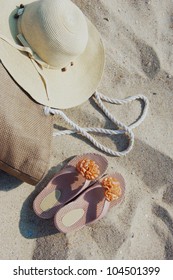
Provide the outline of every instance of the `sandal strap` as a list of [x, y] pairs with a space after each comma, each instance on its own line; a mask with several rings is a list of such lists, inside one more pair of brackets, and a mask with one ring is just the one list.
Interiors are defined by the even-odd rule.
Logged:
[[100, 214], [95, 220], [95, 221], [99, 220], [104, 217], [107, 213], [110, 207], [110, 203], [106, 198], [102, 209], [102, 210]]

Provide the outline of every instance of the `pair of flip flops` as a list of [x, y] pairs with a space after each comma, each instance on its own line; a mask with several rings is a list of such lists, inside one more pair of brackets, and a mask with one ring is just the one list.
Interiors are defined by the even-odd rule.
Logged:
[[124, 197], [125, 185], [123, 177], [118, 173], [113, 173], [109, 175], [104, 175], [108, 164], [107, 160], [102, 156], [97, 154], [89, 153], [81, 156], [77, 156], [73, 159], [59, 172], [54, 176], [43, 190], [39, 194], [35, 199], [33, 205], [33, 209], [38, 216], [44, 219], [49, 219], [54, 217], [54, 223], [57, 229], [61, 232], [67, 233], [74, 230], [78, 230], [84, 226], [92, 223], [104, 217], [110, 208], [120, 203]]

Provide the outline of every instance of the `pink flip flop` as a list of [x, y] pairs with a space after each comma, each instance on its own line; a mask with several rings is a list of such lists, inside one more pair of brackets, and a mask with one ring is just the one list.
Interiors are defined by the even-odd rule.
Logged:
[[38, 195], [35, 199], [33, 203], [33, 208], [36, 214], [40, 217], [46, 219], [52, 218], [57, 211], [65, 204], [71, 200], [77, 195], [91, 185], [95, 183], [95, 181], [103, 175], [106, 169], [108, 164], [106, 158], [97, 154], [90, 153], [79, 156], [77, 156], [70, 161], [64, 168], [53, 177], [47, 185]]
[[75, 199], [71, 202], [66, 205], [57, 212], [54, 217], [54, 222], [55, 226], [58, 230], [62, 232], [67, 233], [72, 231], [81, 229], [84, 225], [90, 224], [104, 217], [110, 208], [118, 204], [122, 201], [124, 197], [125, 187], [125, 182], [122, 176], [118, 173], [114, 173], [109, 175], [107, 175], [102, 178], [93, 185], [88, 188]]

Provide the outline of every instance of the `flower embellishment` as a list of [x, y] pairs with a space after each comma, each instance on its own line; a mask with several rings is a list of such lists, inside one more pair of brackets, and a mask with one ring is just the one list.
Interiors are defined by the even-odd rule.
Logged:
[[100, 174], [99, 166], [95, 163], [95, 161], [88, 159], [84, 159], [80, 161], [79, 161], [76, 166], [77, 170], [88, 180], [95, 180]]
[[103, 178], [102, 185], [105, 189], [105, 195], [106, 199], [110, 202], [114, 200], [118, 200], [121, 196], [122, 195], [122, 191], [120, 183], [116, 178], [110, 177], [106, 177], [104, 180]]

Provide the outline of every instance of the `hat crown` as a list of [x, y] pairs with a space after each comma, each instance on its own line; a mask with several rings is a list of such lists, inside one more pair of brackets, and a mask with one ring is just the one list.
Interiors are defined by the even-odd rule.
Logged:
[[59, 68], [62, 68], [66, 66], [78, 56], [82, 54], [87, 46], [88, 38], [88, 32], [87, 23], [84, 15], [78, 7], [73, 3], [69, 0], [39, 0], [25, 6], [24, 12], [20, 19], [19, 24], [19, 30], [22, 34], [34, 52], [45, 62], [51, 66]]

